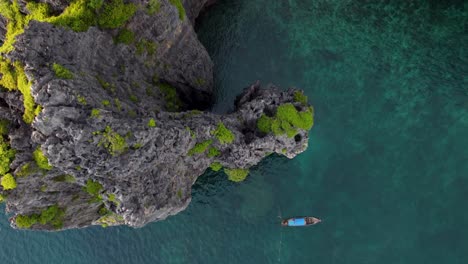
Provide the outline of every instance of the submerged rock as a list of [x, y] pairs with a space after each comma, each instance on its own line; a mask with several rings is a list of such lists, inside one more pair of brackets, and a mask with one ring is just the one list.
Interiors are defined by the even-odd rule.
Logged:
[[[263, 89], [257, 83], [249, 87], [236, 99], [234, 112], [222, 116], [193, 109], [207, 109], [212, 98], [213, 84], [212, 63], [206, 51], [197, 39], [191, 23], [209, 0], [185, 0], [185, 10], [180, 1], [127, 1], [111, 0], [104, 4], [133, 4], [137, 7], [134, 15], [116, 28], [108, 29], [98, 23], [76, 33], [68, 27], [54, 24], [53, 19], [31, 19], [23, 33], [16, 37], [13, 50], [3, 53], [2, 76], [0, 98], [0, 140], [0, 164], [6, 164], [5, 174], [12, 174], [17, 188], [9, 188], [2, 178], [1, 199], [6, 200], [7, 212], [14, 214], [10, 220], [13, 227], [43, 230], [55, 230], [84, 227], [91, 225], [125, 225], [140, 227], [148, 223], [164, 219], [185, 209], [191, 201], [191, 186], [208, 167], [215, 169], [227, 168], [232, 180], [243, 180], [249, 168], [271, 153], [277, 153], [292, 158], [307, 148], [308, 132], [313, 122], [313, 110], [306, 102], [301, 92], [296, 90], [280, 91], [272, 85]], [[43, 1], [50, 3], [55, 16], [66, 13], [68, 1]], [[28, 12], [27, 6], [20, 1], [22, 15]], [[101, 17], [107, 6], [94, 10]], [[10, 76], [18, 87], [9, 87]]]

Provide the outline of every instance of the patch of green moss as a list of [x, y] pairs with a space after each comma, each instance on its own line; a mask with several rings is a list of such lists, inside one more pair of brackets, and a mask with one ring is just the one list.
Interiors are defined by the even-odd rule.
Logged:
[[308, 97], [301, 91], [295, 91], [294, 94], [294, 98], [295, 102], [298, 102], [304, 105], [307, 105], [308, 99]]
[[50, 165], [47, 158], [43, 153], [40, 147], [38, 147], [33, 153], [33, 158], [35, 161], [37, 166], [42, 169], [46, 170], [50, 170], [54, 167], [51, 165]]
[[137, 9], [136, 5], [132, 3], [125, 4], [123, 0], [112, 0], [104, 4], [100, 10], [97, 20], [98, 25], [102, 28], [107, 29], [111, 29], [120, 27], [123, 25], [133, 16]]
[[138, 97], [132, 94], [132, 96], [131, 94], [129, 98], [132, 102], [136, 103], [140, 102], [139, 101]]
[[99, 118], [100, 116], [100, 110], [98, 109], [92, 109], [91, 112], [90, 117], [93, 118]]
[[17, 75], [14, 67], [12, 63], [8, 60], [0, 56], [0, 72], [2, 75], [2, 77], [0, 81], [0, 85], [1, 85], [10, 91], [18, 89], [17, 88]]
[[209, 157], [215, 157], [220, 155], [220, 151], [214, 147], [210, 147], [212, 148], [209, 148], [207, 157], [208, 156]]
[[101, 86], [102, 88], [106, 90], [110, 88], [111, 84], [103, 79], [99, 76], [96, 76], [96, 78], [98, 82]]
[[116, 225], [123, 223], [124, 221], [123, 217], [119, 215], [109, 211], [108, 213], [97, 220], [96, 222], [102, 226], [105, 227]]
[[0, 194], [0, 203], [4, 202], [6, 200], [6, 196], [5, 196], [2, 194]]
[[8, 123], [4, 121], [3, 121], [0, 126], [0, 176], [5, 174], [10, 171], [10, 165], [13, 160], [14, 160], [16, 152], [15, 150], [11, 148], [9, 143], [4, 135], [7, 135], [8, 131]]
[[90, 8], [97, 11], [98, 10], [101, 8], [104, 2], [104, 0], [89, 0], [87, 4], [89, 8]]
[[92, 196], [98, 196], [103, 189], [103, 187], [99, 182], [88, 179], [84, 188], [84, 192], [85, 191]]
[[46, 192], [47, 190], [47, 185], [43, 185], [40, 187], [40, 191], [42, 192]]
[[150, 128], [156, 127], [156, 121], [152, 118], [151, 118], [148, 123], [148, 127], [152, 127]]
[[213, 142], [213, 140], [207, 140], [196, 144], [193, 148], [189, 150], [188, 155], [191, 156], [195, 154], [199, 154], [204, 153], [207, 149]]
[[114, 132], [110, 126], [107, 126], [104, 131], [99, 133], [102, 137], [98, 145], [103, 147], [106, 148], [109, 153], [113, 156], [115, 156], [123, 154], [128, 148], [128, 146], [125, 138], [116, 132]]
[[61, 79], [73, 79], [74, 75], [73, 74], [70, 70], [59, 64], [55, 63], [54, 63], [52, 67], [53, 70], [56, 76], [57, 77]]
[[31, 90], [32, 83], [28, 80], [24, 71], [24, 67], [18, 62], [15, 62], [14, 65], [16, 69], [17, 74], [17, 78], [18, 90], [22, 93], [23, 97], [23, 104], [25, 108], [25, 111], [23, 115], [23, 119], [26, 123], [31, 124], [35, 117], [35, 103], [33, 98], [31, 94]]
[[17, 228], [28, 229], [33, 225], [39, 223], [43, 225], [47, 225], [48, 224], [52, 225], [55, 229], [59, 229], [63, 227], [63, 218], [65, 214], [65, 209], [60, 207], [56, 204], [46, 208], [42, 210], [40, 214], [22, 215], [18, 215], [15, 220]]
[[135, 38], [135, 36], [134, 32], [128, 29], [124, 28], [120, 30], [118, 34], [114, 39], [114, 41], [116, 44], [121, 43], [128, 45], [129, 45], [134, 42]]
[[186, 13], [185, 9], [181, 0], [169, 0], [170, 3], [177, 8], [179, 15], [180, 20], [184, 21], [183, 20], [185, 19]]
[[107, 201], [108, 199], [110, 203], [111, 202], [117, 205], [121, 204], [120, 203], [115, 196], [116, 195], [112, 193], [107, 196]]
[[0, 14], [8, 20], [5, 37], [3, 44], [0, 48], [0, 53], [7, 53], [13, 50], [13, 45], [16, 40], [16, 37], [24, 32], [24, 28], [28, 25], [30, 20], [35, 20], [44, 21], [49, 15], [49, 6], [43, 3], [29, 2], [26, 4], [26, 8], [30, 13], [27, 15], [22, 14], [17, 0], [11, 1], [0, 1]]
[[149, 2], [147, 6], [147, 13], [150, 15], [154, 15], [154, 14], [159, 12], [160, 10], [161, 5], [160, 0], [149, 0]]
[[85, 97], [81, 96], [82, 95], [77, 95], [76, 98], [77, 98], [77, 102], [82, 105], [87, 105], [87, 101], [86, 101]]
[[224, 172], [228, 175], [228, 179], [235, 182], [240, 182], [244, 180], [246, 180], [245, 179], [249, 173], [249, 170], [245, 169], [230, 169], [224, 168]]
[[24, 67], [18, 62], [11, 63], [9, 60], [0, 57], [0, 73], [2, 73], [2, 79], [0, 80], [0, 84], [9, 90], [18, 90], [22, 93], [23, 97], [23, 101], [24, 109], [23, 119], [26, 123], [30, 124], [34, 120], [36, 107], [34, 100], [31, 94], [31, 87], [32, 83], [28, 80], [24, 71]]
[[257, 120], [257, 127], [260, 131], [264, 133], [268, 133], [273, 132], [273, 134], [277, 136], [286, 134], [289, 137], [294, 137], [297, 133], [297, 129], [310, 130], [313, 125], [313, 108], [311, 107], [304, 111], [298, 112], [294, 105], [290, 103], [280, 105], [277, 109], [275, 117], [269, 117], [264, 114]]
[[211, 169], [216, 172], [222, 169], [224, 167], [220, 164], [222, 163], [217, 162], [213, 162], [210, 166]]
[[132, 149], [136, 150], [141, 148], [142, 146], [142, 144], [141, 143], [137, 143], [133, 145], [132, 148]]
[[228, 129], [227, 129], [221, 121], [220, 123], [219, 121], [217, 129], [211, 132], [217, 139], [218, 139], [221, 144], [228, 144], [232, 143], [235, 139], [235, 135]]
[[159, 84], [159, 88], [162, 93], [164, 96], [165, 101], [167, 110], [170, 111], [176, 111], [181, 107], [182, 103], [179, 97], [175, 88], [168, 84], [162, 83], [163, 84]]
[[32, 215], [20, 215], [16, 216], [15, 222], [17, 227], [23, 229], [27, 229], [31, 228], [32, 225], [36, 224], [39, 220], [39, 216], [38, 214], [34, 214]]
[[11, 190], [16, 188], [17, 186], [17, 184], [15, 179], [12, 174], [8, 173], [1, 177], [0, 185], [1, 184], [4, 190]]
[[0, 119], [0, 136], [2, 136], [7, 135], [9, 131], [8, 126], [9, 128], [9, 121], [5, 119]]
[[[72, 29], [73, 31], [80, 32], [86, 31], [91, 26], [96, 25], [96, 10], [102, 6], [102, 2], [98, 7], [98, 1], [91, 1], [89, 4], [87, 0], [73, 0], [70, 4], [58, 17], [52, 17], [47, 21], [55, 25], [64, 27]], [[90, 8], [90, 4], [95, 6], [91, 7]]]
[[86, 31], [89, 27], [97, 25], [101, 28], [106, 29], [111, 29], [120, 27], [126, 23], [134, 14], [137, 8], [133, 3], [124, 4], [123, 0], [111, 0], [105, 2], [101, 0], [73, 0], [70, 4], [59, 16], [47, 19], [46, 21], [56, 25], [66, 27], [78, 32]]
[[146, 51], [149, 56], [150, 54], [150, 56], [155, 54], [157, 49], [157, 44], [154, 42], [150, 40], [144, 39], [142, 39], [135, 44], [136, 47], [136, 51], [137, 55], [141, 55]]
[[33, 173], [35, 173], [39, 171], [40, 169], [34, 164], [32, 164], [28, 162], [20, 168], [20, 170], [16, 173], [16, 177], [26, 177]]
[[110, 101], [108, 100], [104, 100], [101, 102], [104, 107], [106, 107], [110, 106]]
[[41, 105], [37, 105], [34, 111], [34, 115], [37, 116], [39, 115], [42, 110], [42, 106]]
[[257, 127], [261, 132], [265, 133], [269, 133], [271, 130], [271, 128], [272, 118], [269, 117], [264, 114], [262, 114], [262, 115], [257, 121]]
[[61, 176], [57, 176], [52, 179], [53, 181], [58, 182], [75, 183], [76, 181], [75, 177], [74, 177], [71, 175], [59, 175]]
[[177, 195], [179, 199], [181, 199], [183, 195], [182, 190], [180, 189], [177, 191]]

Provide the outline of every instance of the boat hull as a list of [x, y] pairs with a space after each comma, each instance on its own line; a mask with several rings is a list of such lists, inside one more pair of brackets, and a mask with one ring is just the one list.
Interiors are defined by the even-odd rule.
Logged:
[[293, 218], [289, 218], [282, 221], [281, 224], [283, 226], [297, 227], [304, 226], [309, 226], [314, 225], [321, 222], [321, 220], [317, 218], [313, 217], [295, 217]]

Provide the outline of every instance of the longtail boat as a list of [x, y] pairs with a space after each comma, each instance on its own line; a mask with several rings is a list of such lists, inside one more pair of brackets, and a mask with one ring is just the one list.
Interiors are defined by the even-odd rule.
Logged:
[[307, 226], [314, 225], [321, 222], [321, 220], [317, 218], [313, 217], [294, 217], [296, 218], [291, 218], [283, 220], [282, 219], [281, 225], [284, 226]]

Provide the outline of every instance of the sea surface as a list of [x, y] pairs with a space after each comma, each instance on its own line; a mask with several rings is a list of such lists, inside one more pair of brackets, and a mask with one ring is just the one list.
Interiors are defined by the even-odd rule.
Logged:
[[[10, 228], [3, 212], [0, 218], [0, 263], [123, 263], [291, 263], [352, 264], [375, 263], [448, 264], [467, 263], [468, 253], [468, 7], [467, 1], [421, 1], [257, 0], [221, 0], [197, 21], [199, 37], [215, 62], [216, 101], [212, 111], [223, 113], [233, 110], [233, 99], [245, 87], [259, 79], [263, 84], [274, 83], [283, 89], [294, 87], [302, 88], [315, 108], [315, 127], [311, 130], [308, 150], [292, 160], [279, 156], [270, 156], [253, 169], [245, 183], [231, 183], [223, 173], [206, 172], [194, 186], [192, 202], [187, 210], [162, 222], [154, 223], [139, 229], [124, 227], [97, 227], [53, 233], [17, 231]], [[307, 228], [280, 228], [278, 216], [287, 217], [297, 215], [311, 215], [324, 219], [319, 225]]]

